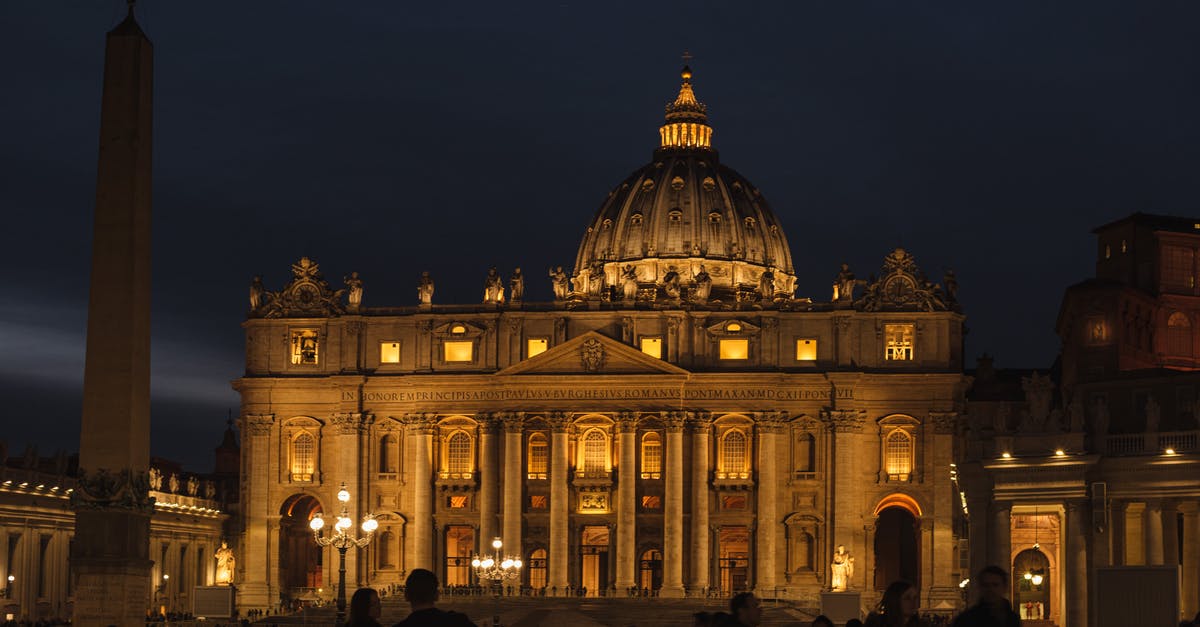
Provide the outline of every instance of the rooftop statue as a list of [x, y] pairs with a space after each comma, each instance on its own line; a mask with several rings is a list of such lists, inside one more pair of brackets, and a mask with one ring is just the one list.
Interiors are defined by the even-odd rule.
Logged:
[[663, 277], [663, 289], [667, 296], [678, 301], [681, 291], [679, 274], [674, 265], [668, 266], [668, 270]]
[[510, 289], [510, 295], [511, 301], [515, 303], [521, 301], [523, 298], [524, 286], [524, 279], [521, 273], [521, 268], [517, 267], [509, 281]]
[[363, 293], [363, 282], [359, 277], [357, 272], [352, 272], [349, 277], [344, 277], [344, 283], [347, 287], [348, 293], [348, 310], [352, 312], [357, 312], [361, 304]]
[[638, 276], [637, 269], [631, 264], [627, 264], [621, 273], [623, 294], [624, 301], [632, 301], [636, 299], [638, 287]]
[[499, 304], [504, 301], [504, 290], [503, 281], [498, 273], [496, 267], [489, 268], [488, 274], [485, 280], [484, 299], [484, 303]]
[[551, 279], [555, 300], [560, 301], [566, 300], [569, 294], [569, 287], [568, 278], [562, 267], [550, 268], [549, 275]]
[[250, 311], [255, 312], [261, 307], [265, 289], [262, 282], [261, 276], [254, 276], [249, 291], [249, 297]]
[[419, 304], [425, 306], [430, 306], [432, 303], [432, 299], [434, 291], [434, 282], [428, 271], [423, 271], [417, 289]]
[[762, 300], [769, 300], [773, 299], [775, 292], [775, 281], [773, 269], [769, 267], [759, 276], [758, 290]]
[[694, 279], [696, 283], [696, 287], [692, 295], [695, 302], [702, 304], [707, 303], [710, 297], [712, 285], [712, 279], [702, 263], [699, 268], [699, 272], [694, 275]]

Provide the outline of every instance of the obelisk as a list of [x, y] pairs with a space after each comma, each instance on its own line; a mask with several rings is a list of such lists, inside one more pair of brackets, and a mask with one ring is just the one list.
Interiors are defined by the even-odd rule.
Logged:
[[148, 491], [150, 371], [152, 45], [134, 19], [132, 1], [126, 18], [107, 34], [103, 84], [79, 466], [79, 476], [71, 501], [77, 518], [71, 559], [77, 582], [74, 623], [78, 627], [143, 626], [150, 599], [149, 527], [153, 504]]

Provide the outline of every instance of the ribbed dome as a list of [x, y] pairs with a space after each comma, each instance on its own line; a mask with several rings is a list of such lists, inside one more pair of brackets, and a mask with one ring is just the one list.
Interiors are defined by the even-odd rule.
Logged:
[[790, 296], [796, 284], [789, 246], [779, 221], [755, 186], [737, 172], [719, 163], [717, 152], [711, 148], [712, 129], [707, 125], [705, 106], [695, 99], [690, 82], [691, 70], [685, 67], [679, 97], [667, 107], [666, 124], [660, 129], [661, 143], [652, 162], [637, 170], [611, 192], [594, 217], [579, 248], [575, 269], [576, 284], [591, 284], [593, 275], [603, 266], [606, 285], [619, 285], [622, 271], [630, 264], [637, 269], [639, 284], [656, 284], [673, 266], [686, 286], [701, 267], [712, 277], [713, 298], [726, 298], [730, 290], [754, 288], [764, 270], [772, 269], [777, 293]]

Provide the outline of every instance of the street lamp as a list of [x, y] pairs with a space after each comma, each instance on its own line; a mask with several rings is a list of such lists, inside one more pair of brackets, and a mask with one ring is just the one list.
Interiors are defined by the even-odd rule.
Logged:
[[10, 574], [7, 577], [7, 584], [5, 590], [5, 598], [12, 599], [12, 587], [15, 580], [15, 576]]
[[316, 513], [310, 522], [315, 541], [320, 546], [332, 546], [339, 551], [339, 573], [336, 624], [341, 626], [344, 621], [346, 600], [345, 596], [346, 552], [350, 547], [363, 548], [370, 542], [378, 526], [378, 522], [372, 514], [366, 514], [360, 528], [365, 534], [361, 539], [347, 533], [354, 525], [348, 510], [350, 494], [343, 481], [337, 494], [337, 498], [341, 505], [334, 527], [333, 535], [327, 538], [321, 534], [325, 522], [320, 512]]
[[[503, 596], [503, 581], [519, 578], [522, 562], [518, 556], [502, 556], [501, 551], [503, 544], [500, 537], [495, 537], [492, 542], [493, 555], [476, 556], [471, 560], [471, 565], [478, 579], [497, 583], [499, 590], [499, 596]], [[499, 625], [498, 607], [493, 619], [493, 625]]]

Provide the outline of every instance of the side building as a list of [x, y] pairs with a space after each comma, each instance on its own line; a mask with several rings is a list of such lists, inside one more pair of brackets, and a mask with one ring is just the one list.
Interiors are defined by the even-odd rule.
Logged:
[[363, 279], [353, 274], [335, 291], [307, 257], [292, 266], [292, 280], [275, 292], [254, 281], [246, 333], [246, 371], [233, 385], [242, 396], [243, 484], [239, 606], [264, 609], [311, 594], [331, 595], [338, 556], [315, 545], [307, 522], [316, 514], [335, 511], [340, 486], [351, 492], [354, 518], [374, 513], [381, 525], [370, 545], [349, 555], [348, 583], [378, 587], [400, 583], [414, 567], [433, 569], [447, 586], [475, 584], [470, 560], [500, 537], [505, 551], [525, 562], [519, 585], [538, 594], [627, 594], [633, 587], [678, 596], [752, 589], [766, 596], [813, 600], [832, 583], [829, 562], [840, 544], [856, 559], [849, 585], [871, 600], [894, 578], [919, 582], [926, 605], [949, 609], [961, 602], [955, 522], [960, 506], [952, 485], [953, 439], [967, 384], [962, 371], [963, 316], [956, 305], [953, 275], [942, 286], [931, 283], [902, 248], [886, 254], [880, 277], [860, 281], [843, 265], [830, 302], [795, 297], [793, 257], [779, 221], [755, 185], [719, 161], [704, 105], [696, 101], [687, 69], [677, 99], [669, 105], [653, 160], [614, 187], [585, 230], [573, 272], [551, 269], [554, 302], [527, 302], [519, 269], [506, 282], [492, 269], [480, 304], [434, 305], [432, 278], [423, 276], [415, 306], [365, 306]]

